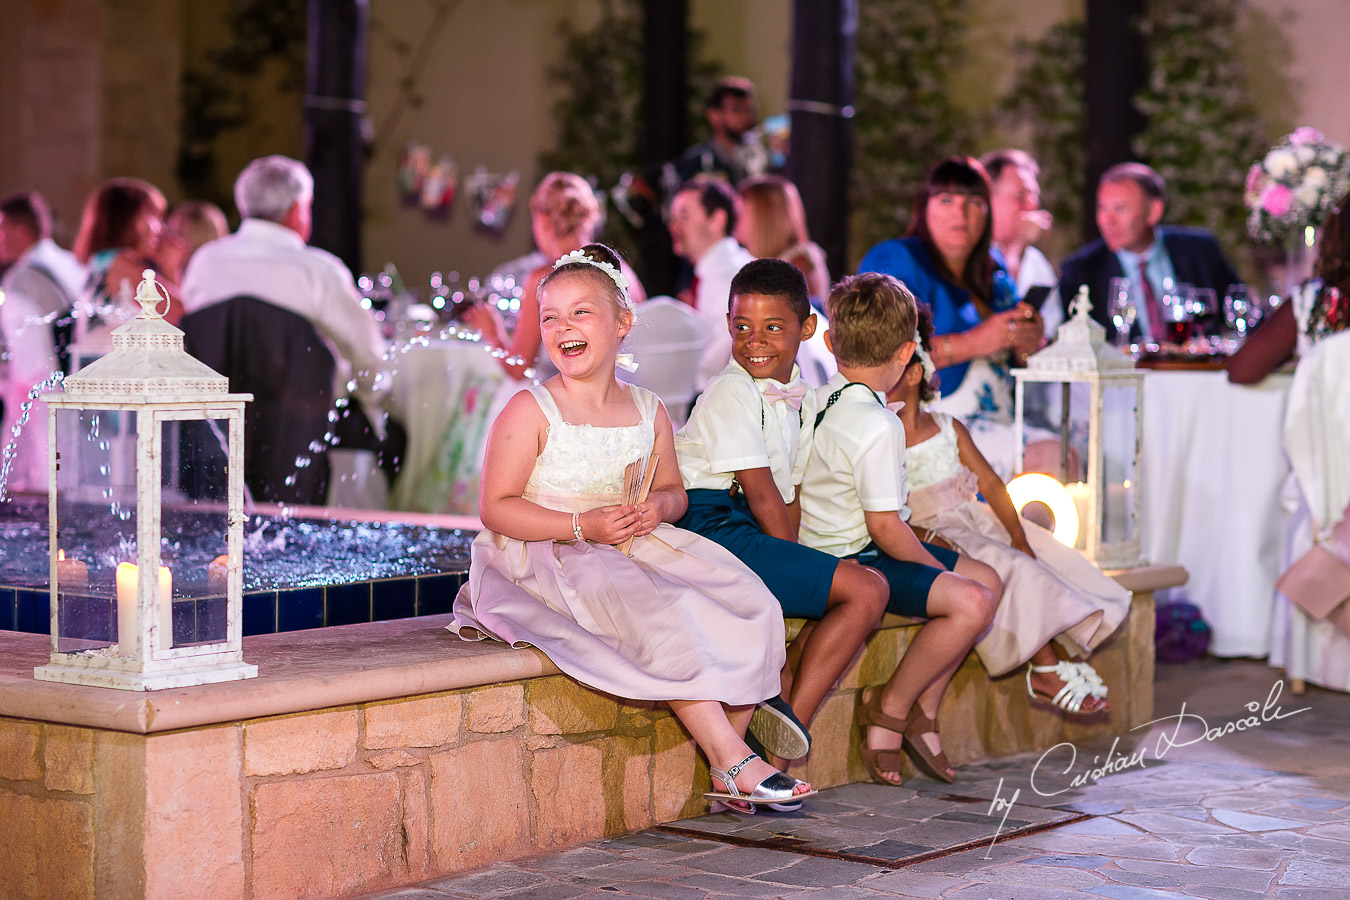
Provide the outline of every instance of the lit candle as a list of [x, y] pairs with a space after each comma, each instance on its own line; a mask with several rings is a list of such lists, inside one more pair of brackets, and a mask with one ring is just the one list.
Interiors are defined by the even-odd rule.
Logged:
[[79, 560], [65, 558], [63, 550], [59, 550], [57, 564], [57, 583], [59, 591], [66, 591], [85, 592], [88, 587], [88, 569], [87, 564]]
[[1088, 515], [1089, 485], [1083, 481], [1065, 484], [1065, 489], [1073, 501], [1078, 512], [1080, 525], [1075, 543], [1075, 547], [1081, 550], [1086, 548], [1086, 538], [1087, 532], [1093, 525]]
[[[115, 575], [117, 600], [119, 645], [123, 656], [130, 655], [130, 648], [135, 644], [136, 628], [136, 611], [138, 588], [138, 567], [131, 563], [122, 563], [117, 566]], [[165, 650], [172, 646], [172, 576], [168, 567], [160, 566], [159, 570], [158, 587], [161, 645]]]

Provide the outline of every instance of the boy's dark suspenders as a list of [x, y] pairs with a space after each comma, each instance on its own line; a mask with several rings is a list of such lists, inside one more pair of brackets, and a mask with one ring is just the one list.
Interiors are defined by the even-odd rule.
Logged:
[[875, 400], [884, 407], [885, 405], [871, 388], [866, 384], [859, 382], [849, 382], [844, 385], [830, 394], [825, 405], [818, 414], [815, 421], [815, 427], [819, 427], [826, 413], [838, 400], [842, 394], [848, 387], [857, 386], [864, 387]]

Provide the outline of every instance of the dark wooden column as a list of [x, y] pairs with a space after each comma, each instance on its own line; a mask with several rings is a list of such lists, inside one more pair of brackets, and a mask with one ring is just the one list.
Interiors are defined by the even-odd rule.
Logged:
[[[641, 172], [652, 189], [661, 191], [663, 165], [680, 157], [686, 146], [687, 28], [688, 0], [648, 0], [642, 7], [643, 75], [641, 109]], [[641, 259], [638, 266], [644, 285], [650, 294], [671, 293], [675, 290], [677, 264], [658, 204], [651, 212], [637, 236]]]
[[1145, 0], [1087, 0], [1086, 7], [1084, 92], [1086, 105], [1087, 164], [1084, 198], [1084, 237], [1090, 241], [1097, 236], [1095, 217], [1096, 188], [1101, 174], [1115, 164], [1136, 159], [1131, 147], [1131, 139], [1144, 128], [1144, 116], [1133, 106], [1133, 98], [1144, 85], [1146, 76], [1144, 41], [1136, 26], [1144, 12]]
[[853, 71], [857, 24], [857, 0], [794, 0], [794, 12], [790, 101], [791, 119], [790, 152], [786, 174], [798, 187], [804, 203], [811, 237], [825, 249], [830, 271], [836, 277], [846, 272], [847, 260], [849, 203], [848, 198], [852, 157], [852, 128]]
[[308, 0], [308, 58], [305, 104], [305, 160], [315, 179], [312, 244], [336, 254], [355, 272], [362, 268], [362, 186], [366, 151], [364, 99], [369, 32], [369, 0]]

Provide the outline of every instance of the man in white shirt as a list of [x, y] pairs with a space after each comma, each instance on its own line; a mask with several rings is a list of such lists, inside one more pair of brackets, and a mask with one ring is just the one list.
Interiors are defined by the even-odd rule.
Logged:
[[711, 180], [689, 182], [673, 198], [668, 222], [674, 251], [693, 265], [692, 304], [708, 326], [711, 337], [700, 360], [696, 388], [700, 391], [726, 366], [731, 357], [732, 342], [727, 321], [731, 281], [744, 265], [755, 258], [730, 236], [735, 229], [738, 213], [736, 196], [724, 183]]
[[[17, 192], [0, 199], [0, 267], [6, 267], [0, 287], [0, 354], [8, 363], [0, 366], [3, 407], [2, 446], [8, 443], [32, 388], [58, 371], [68, 374], [65, 351], [70, 335], [70, 311], [84, 288], [89, 273], [71, 253], [57, 246], [51, 238], [51, 213], [44, 199], [38, 192]], [[47, 484], [46, 423], [41, 414], [27, 423], [17, 442], [7, 485], [11, 489], [45, 490]]]
[[[204, 244], [189, 260], [181, 288], [185, 314], [184, 329], [199, 346], [214, 339], [214, 329], [230, 330], [210, 316], [202, 318], [203, 312], [234, 298], [253, 298], [261, 315], [271, 306], [294, 314], [311, 324], [333, 358], [331, 397], [339, 401], [349, 394], [357, 400], [379, 438], [385, 437], [381, 400], [390, 387], [385, 365], [386, 344], [371, 314], [364, 308], [352, 274], [337, 256], [306, 244], [311, 232], [312, 176], [301, 162], [282, 156], [268, 156], [252, 161], [235, 180], [235, 201], [243, 219], [236, 233]], [[326, 483], [326, 456], [297, 474], [293, 434], [275, 434], [249, 466], [262, 485], [249, 488], [277, 502], [321, 502]], [[313, 404], [327, 402], [326, 378], [317, 369], [301, 370], [297, 366], [325, 366], [327, 362], [308, 353], [271, 380], [283, 379], [296, 393], [277, 406], [282, 412], [268, 421], [283, 421], [288, 403], [305, 408], [305, 428], [318, 427], [319, 433], [298, 438], [301, 456], [323, 433], [324, 425], [314, 423]], [[205, 346], [192, 352], [220, 359], [247, 353], [247, 344], [231, 350], [229, 335], [220, 334], [221, 346]], [[255, 362], [246, 357], [235, 362], [250, 368]], [[286, 321], [266, 314], [265, 321], [279, 323]], [[344, 428], [361, 417], [338, 423]]]
[[[1042, 286], [1056, 290], [1059, 274], [1035, 243], [1053, 225], [1053, 217], [1040, 205], [1039, 166], [1031, 156], [1019, 149], [1000, 149], [980, 157], [991, 181], [992, 245], [1016, 283], [1019, 297], [1025, 298], [1030, 288]], [[1040, 307], [1047, 339], [1054, 339], [1064, 314], [1057, 300], [1049, 297]]]
[[336, 397], [345, 394], [348, 381], [356, 381], [352, 392], [374, 422], [382, 397], [389, 388], [383, 369], [386, 345], [372, 316], [363, 306], [352, 274], [337, 256], [306, 244], [311, 232], [312, 176], [301, 162], [282, 156], [270, 156], [250, 162], [235, 182], [235, 201], [243, 220], [235, 233], [202, 246], [189, 262], [182, 285], [185, 315], [234, 297], [252, 296], [297, 314], [311, 322], [328, 344], [336, 365]]

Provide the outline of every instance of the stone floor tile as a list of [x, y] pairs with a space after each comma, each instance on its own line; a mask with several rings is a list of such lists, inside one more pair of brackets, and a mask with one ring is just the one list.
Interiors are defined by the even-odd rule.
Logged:
[[1323, 863], [1300, 859], [1296, 859], [1290, 863], [1279, 880], [1280, 885], [1332, 888], [1339, 887], [1343, 890], [1350, 884], [1350, 867]]
[[1151, 859], [1165, 861], [1178, 861], [1190, 849], [1189, 845], [1149, 838], [1120, 845], [1112, 851], [1114, 858]]
[[1307, 822], [1241, 812], [1227, 809], [1214, 809], [1210, 811], [1214, 819], [1226, 825], [1248, 832], [1257, 832], [1294, 829], [1305, 827], [1311, 824]]
[[1152, 834], [1165, 835], [1184, 835], [1233, 833], [1232, 829], [1226, 826], [1194, 820], [1168, 814], [1158, 814], [1143, 812], [1121, 814], [1117, 820], [1134, 826], [1138, 829]]
[[451, 878], [430, 882], [425, 886], [445, 891], [451, 890], [472, 896], [487, 897], [498, 897], [511, 891], [525, 889], [542, 883], [548, 880], [547, 876], [539, 873], [521, 870], [512, 866], [500, 865], [473, 874], [456, 876]]
[[1187, 861], [1195, 865], [1271, 870], [1277, 867], [1281, 861], [1290, 855], [1288, 851], [1270, 850], [1241, 850], [1217, 847], [1202, 847], [1192, 850], [1186, 857]]
[[426, 887], [417, 887], [399, 890], [391, 893], [379, 894], [379, 900], [446, 900], [457, 896], [454, 894]]
[[1094, 869], [1108, 862], [1108, 856], [1078, 856], [1066, 854], [1048, 856], [1034, 857], [1021, 861], [1020, 865], [1033, 866], [1054, 866], [1081, 869]]
[[570, 872], [588, 869], [595, 866], [606, 865], [621, 861], [624, 857], [619, 852], [598, 849], [592, 844], [552, 855], [525, 860], [516, 863], [517, 867], [529, 870], [548, 872]]
[[1136, 887], [1165, 889], [1182, 887], [1176, 879], [1157, 874], [1119, 869], [1111, 869], [1107, 868], [1099, 871], [1109, 882]]
[[704, 900], [708, 893], [702, 889], [655, 881], [639, 881], [625, 884], [620, 888], [623, 893], [618, 896], [630, 893], [661, 900]]
[[1308, 888], [1300, 887], [1287, 887], [1278, 889], [1274, 896], [1282, 900], [1345, 900], [1346, 891], [1342, 889]]
[[625, 861], [613, 864], [593, 867], [567, 874], [566, 878], [570, 881], [601, 886], [608, 885], [619, 887], [631, 882], [680, 877], [691, 873], [688, 866], [664, 864], [643, 860]]
[[1042, 885], [1082, 890], [1106, 883], [1106, 879], [1098, 873], [1070, 867], [1033, 865], [1025, 861], [1019, 863], [1001, 865], [993, 869], [982, 871], [981, 877], [1000, 884], [1025, 884]]
[[886, 872], [862, 881], [859, 885], [877, 892], [915, 898], [940, 898], [945, 891], [958, 887], [963, 883], [963, 879], [954, 876], [916, 872], [911, 869], [904, 869], [896, 871]]
[[1106, 885], [1091, 889], [1088, 894], [1120, 900], [1174, 900], [1178, 897], [1185, 897], [1180, 891], [1169, 891], [1126, 885]]
[[1223, 886], [1198, 886], [1190, 885], [1185, 888], [1187, 895], [1208, 900], [1266, 900], [1270, 895], [1264, 891], [1252, 891]]
[[1142, 833], [1141, 829], [1116, 817], [1096, 817], [1057, 828], [1054, 833], [1081, 835], [1107, 835], [1138, 836]]
[[946, 900], [1008, 900], [1061, 900], [1081, 896], [1080, 892], [1032, 885], [1011, 885], [993, 884], [981, 882], [962, 888], [947, 895]]
[[1236, 889], [1263, 892], [1267, 890], [1274, 878], [1274, 872], [1267, 870], [1242, 869], [1219, 867], [1211, 867], [1155, 861], [1127, 860], [1118, 860], [1117, 865], [1122, 869], [1164, 876], [1175, 879], [1183, 886], [1194, 885], [1229, 887]]
[[811, 898], [811, 900], [877, 900], [885, 895], [880, 894], [860, 887], [840, 887], [838, 888], [822, 888], [810, 889], [784, 894], [784, 898]]
[[964, 876], [979, 872], [979, 878], [984, 879], [984, 870], [1004, 863], [1017, 862], [1037, 854], [1011, 844], [998, 843], [990, 847], [978, 848], [926, 861], [907, 868], [911, 871]]
[[679, 879], [675, 883], [682, 886], [700, 888], [706, 891], [733, 897], [760, 898], [778, 898], [790, 891], [782, 885], [773, 885], [725, 876], [712, 873], [701, 873]]
[[550, 881], [519, 891], [499, 895], [500, 900], [581, 900], [588, 898], [608, 895], [597, 891], [589, 886]]
[[1331, 811], [1341, 809], [1347, 805], [1347, 801], [1343, 798], [1333, 797], [1308, 796], [1291, 798], [1284, 801], [1285, 805], [1291, 806], [1301, 809], [1324, 811]]
[[820, 887], [851, 886], [878, 871], [875, 866], [844, 860], [815, 857], [807, 857], [794, 865], [757, 875], [757, 880], [773, 883], [806, 887]]
[[1309, 828], [1303, 833], [1333, 840], [1338, 840], [1350, 842], [1350, 825], [1342, 823], [1335, 823]]
[[776, 850], [755, 848], [729, 847], [719, 852], [704, 854], [681, 861], [682, 866], [689, 869], [738, 877], [756, 877], [763, 873], [788, 867], [803, 860], [800, 855]]

